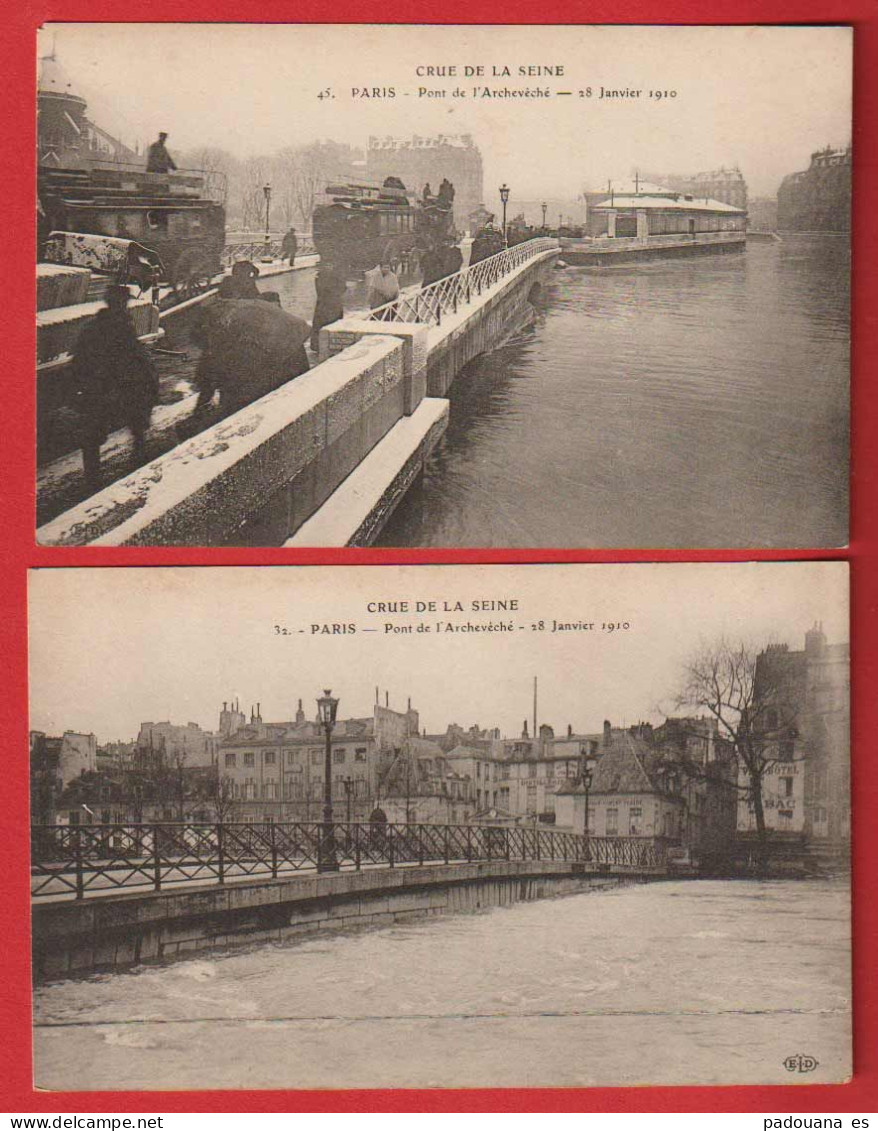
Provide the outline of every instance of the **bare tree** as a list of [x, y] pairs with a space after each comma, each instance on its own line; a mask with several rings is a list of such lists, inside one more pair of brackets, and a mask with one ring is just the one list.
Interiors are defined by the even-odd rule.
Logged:
[[228, 775], [218, 775], [214, 785], [211, 801], [217, 823], [221, 824], [233, 821], [237, 813], [237, 801], [233, 779]]
[[706, 711], [716, 720], [719, 732], [731, 745], [738, 764], [746, 779], [746, 795], [753, 809], [757, 834], [757, 867], [760, 874], [765, 874], [768, 855], [763, 792], [764, 776], [777, 759], [778, 742], [792, 727], [795, 716], [784, 701], [783, 690], [771, 677], [770, 669], [760, 668], [756, 649], [743, 643], [721, 638], [715, 642], [702, 644], [686, 663], [682, 683], [676, 698], [677, 708], [695, 707]]

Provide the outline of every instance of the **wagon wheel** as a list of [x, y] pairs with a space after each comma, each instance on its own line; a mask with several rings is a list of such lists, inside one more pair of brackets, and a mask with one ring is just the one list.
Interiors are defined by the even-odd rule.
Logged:
[[210, 261], [205, 253], [196, 249], [188, 249], [181, 254], [173, 270], [172, 283], [176, 297], [183, 299], [193, 297], [209, 288], [213, 273]]

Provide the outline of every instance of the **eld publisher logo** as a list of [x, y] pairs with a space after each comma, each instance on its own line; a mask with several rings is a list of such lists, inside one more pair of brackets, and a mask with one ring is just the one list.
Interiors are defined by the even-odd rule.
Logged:
[[820, 1063], [813, 1057], [802, 1054], [796, 1054], [785, 1059], [783, 1063], [788, 1072], [793, 1072], [806, 1073], [814, 1071]]

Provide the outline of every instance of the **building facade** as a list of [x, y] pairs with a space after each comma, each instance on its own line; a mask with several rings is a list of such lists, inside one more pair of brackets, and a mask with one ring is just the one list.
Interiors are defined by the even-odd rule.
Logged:
[[[770, 645], [756, 658], [754, 699], [761, 704], [759, 727], [768, 765], [763, 781], [763, 804], [767, 828], [802, 834], [811, 839], [844, 843], [850, 838], [850, 661], [848, 644], [829, 644], [819, 623], [805, 634], [804, 647], [794, 652], [785, 644]], [[746, 781], [742, 778], [741, 800], [738, 811], [738, 831], [755, 832], [755, 812]]]
[[[249, 723], [238, 725], [217, 745], [218, 778], [227, 795], [235, 819], [254, 822], [273, 821], [320, 820], [324, 801], [325, 733], [317, 719], [307, 720], [300, 701], [294, 720], [272, 723], [263, 722], [257, 705]], [[370, 716], [337, 720], [330, 739], [332, 772], [331, 789], [335, 820], [367, 820], [373, 808], [380, 804], [386, 789], [386, 779], [407, 740], [418, 735], [418, 713], [410, 707], [401, 713], [377, 702]]]
[[419, 195], [428, 182], [435, 194], [444, 178], [449, 180], [455, 188], [454, 207], [455, 222], [460, 226], [464, 224], [469, 214], [481, 206], [484, 198], [482, 156], [471, 134], [452, 135], [441, 134], [431, 137], [414, 136], [407, 138], [370, 136], [366, 156], [366, 170], [369, 181], [380, 183], [388, 176], [401, 178], [410, 194]]

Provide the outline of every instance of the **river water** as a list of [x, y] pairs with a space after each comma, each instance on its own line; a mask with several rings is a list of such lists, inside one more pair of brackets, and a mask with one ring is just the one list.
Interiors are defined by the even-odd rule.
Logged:
[[[848, 1075], [850, 1060], [848, 889], [839, 881], [674, 881], [612, 889], [378, 929], [297, 938], [117, 973], [44, 985], [35, 994], [35, 1073], [37, 1085], [48, 1089], [265, 1088], [397, 1086], [573, 1086], [660, 1083], [782, 1083], [838, 1081]], [[782, 1061], [802, 1053], [820, 1062], [808, 1076], [788, 1072]]]
[[380, 540], [385, 546], [664, 547], [834, 546], [847, 540], [847, 500], [849, 248], [843, 236], [788, 234], [782, 243], [749, 242], [743, 253], [558, 271], [532, 330], [469, 366], [453, 386], [451, 423], [443, 443], [429, 463], [423, 485], [409, 494]]

